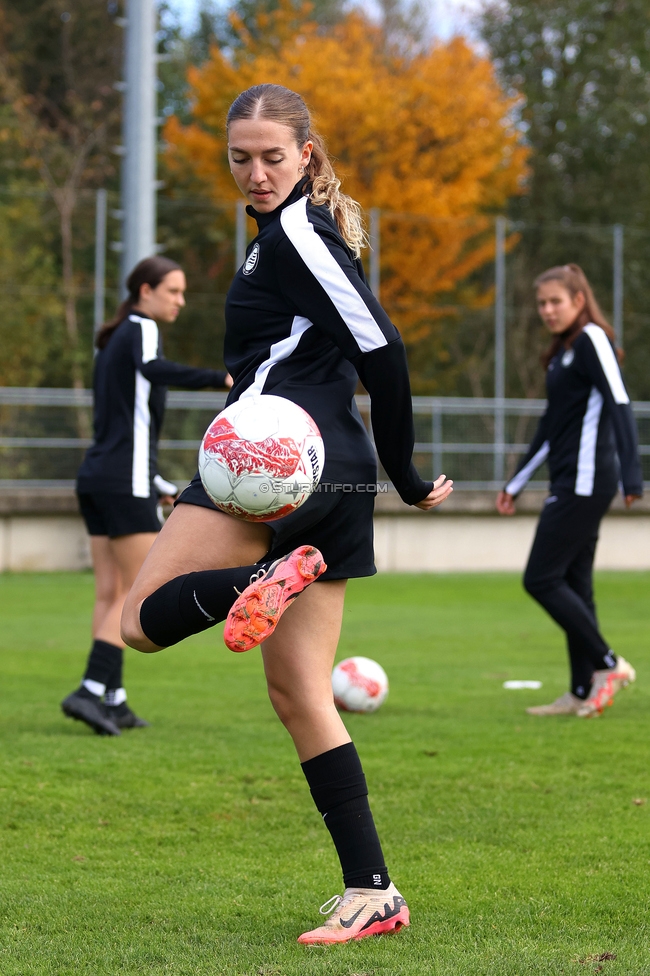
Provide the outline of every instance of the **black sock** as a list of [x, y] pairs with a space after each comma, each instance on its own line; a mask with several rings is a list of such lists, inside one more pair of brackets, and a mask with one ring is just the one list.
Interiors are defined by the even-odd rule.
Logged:
[[119, 647], [119, 655], [115, 655], [115, 661], [114, 668], [109, 678], [106, 683], [106, 693], [114, 691], [123, 687], [123, 665], [124, 651], [123, 647]]
[[95, 640], [92, 645], [83, 680], [93, 681], [106, 686], [118, 667], [121, 675], [121, 664], [123, 653], [123, 648], [101, 640]]
[[261, 569], [268, 567], [268, 562], [250, 566], [197, 572], [177, 577], [160, 587], [143, 602], [140, 612], [140, 623], [145, 636], [160, 647], [168, 647], [191, 635], [204, 631], [225, 619], [238, 594], [248, 586], [253, 575]]
[[573, 635], [567, 635], [567, 648], [570, 662], [571, 682], [571, 692], [577, 697], [584, 700], [588, 697], [592, 682], [594, 669], [589, 653], [580, 637]]
[[350, 742], [301, 763], [315, 803], [331, 835], [340, 860], [346, 887], [374, 888], [384, 890], [389, 886], [390, 880], [369, 804], [367, 787], [361, 764], [354, 744]]

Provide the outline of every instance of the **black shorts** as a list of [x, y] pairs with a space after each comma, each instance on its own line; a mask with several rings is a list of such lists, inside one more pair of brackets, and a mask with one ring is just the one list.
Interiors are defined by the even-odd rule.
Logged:
[[158, 497], [154, 494], [149, 498], [137, 498], [130, 495], [105, 492], [77, 492], [80, 510], [90, 536], [107, 536], [111, 538], [133, 534], [159, 532], [162, 527], [157, 512]]
[[[273, 534], [270, 548], [265, 559], [275, 559], [302, 545], [312, 545], [320, 550], [328, 567], [320, 580], [332, 580], [371, 576], [376, 573], [373, 544], [373, 515], [376, 490], [374, 485], [365, 486], [368, 490], [343, 491], [341, 487], [323, 483], [299, 509], [280, 519], [266, 523]], [[189, 504], [218, 510], [205, 492], [198, 474], [180, 496], [176, 504]]]

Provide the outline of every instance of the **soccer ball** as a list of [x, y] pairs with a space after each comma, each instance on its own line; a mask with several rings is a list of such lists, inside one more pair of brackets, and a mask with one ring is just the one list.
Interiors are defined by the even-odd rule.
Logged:
[[229, 406], [217, 416], [206, 431], [199, 452], [199, 472], [206, 492], [219, 509], [238, 518], [255, 522], [265, 522], [281, 518], [300, 507], [318, 486], [324, 465], [324, 445], [317, 426], [307, 412], [293, 402], [281, 397], [270, 395], [245, 396]]
[[388, 679], [384, 670], [377, 662], [362, 656], [356, 656], [344, 660], [335, 667], [332, 674], [332, 684], [335, 704], [341, 710], [353, 712], [375, 712], [387, 697], [389, 688]]

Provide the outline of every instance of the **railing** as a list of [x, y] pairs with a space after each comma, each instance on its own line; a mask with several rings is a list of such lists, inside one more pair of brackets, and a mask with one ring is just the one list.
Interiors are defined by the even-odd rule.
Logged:
[[[530, 440], [546, 404], [542, 400], [436, 397], [413, 397], [413, 406], [416, 434], [415, 461], [423, 477], [431, 478], [445, 471], [459, 489], [494, 489], [501, 486]], [[86, 390], [0, 387], [0, 487], [71, 487], [85, 450], [90, 444], [92, 391]], [[166, 416], [160, 446], [159, 466], [162, 476], [181, 482], [191, 479], [196, 467], [196, 454], [203, 432], [215, 414], [224, 407], [226, 393], [173, 391], [168, 394]], [[650, 488], [650, 402], [636, 402], [633, 407], [637, 420], [645, 478]], [[369, 397], [357, 396], [357, 403], [365, 421], [369, 426]], [[546, 486], [546, 468], [540, 468], [531, 487]]]

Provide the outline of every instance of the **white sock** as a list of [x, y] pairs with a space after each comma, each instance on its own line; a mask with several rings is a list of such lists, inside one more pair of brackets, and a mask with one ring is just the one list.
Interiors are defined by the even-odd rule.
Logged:
[[111, 706], [118, 706], [125, 702], [127, 698], [127, 694], [125, 689], [123, 687], [110, 690], [105, 693], [105, 704]]
[[105, 684], [89, 679], [83, 679], [82, 685], [92, 694], [100, 698], [104, 693], [106, 689]]

